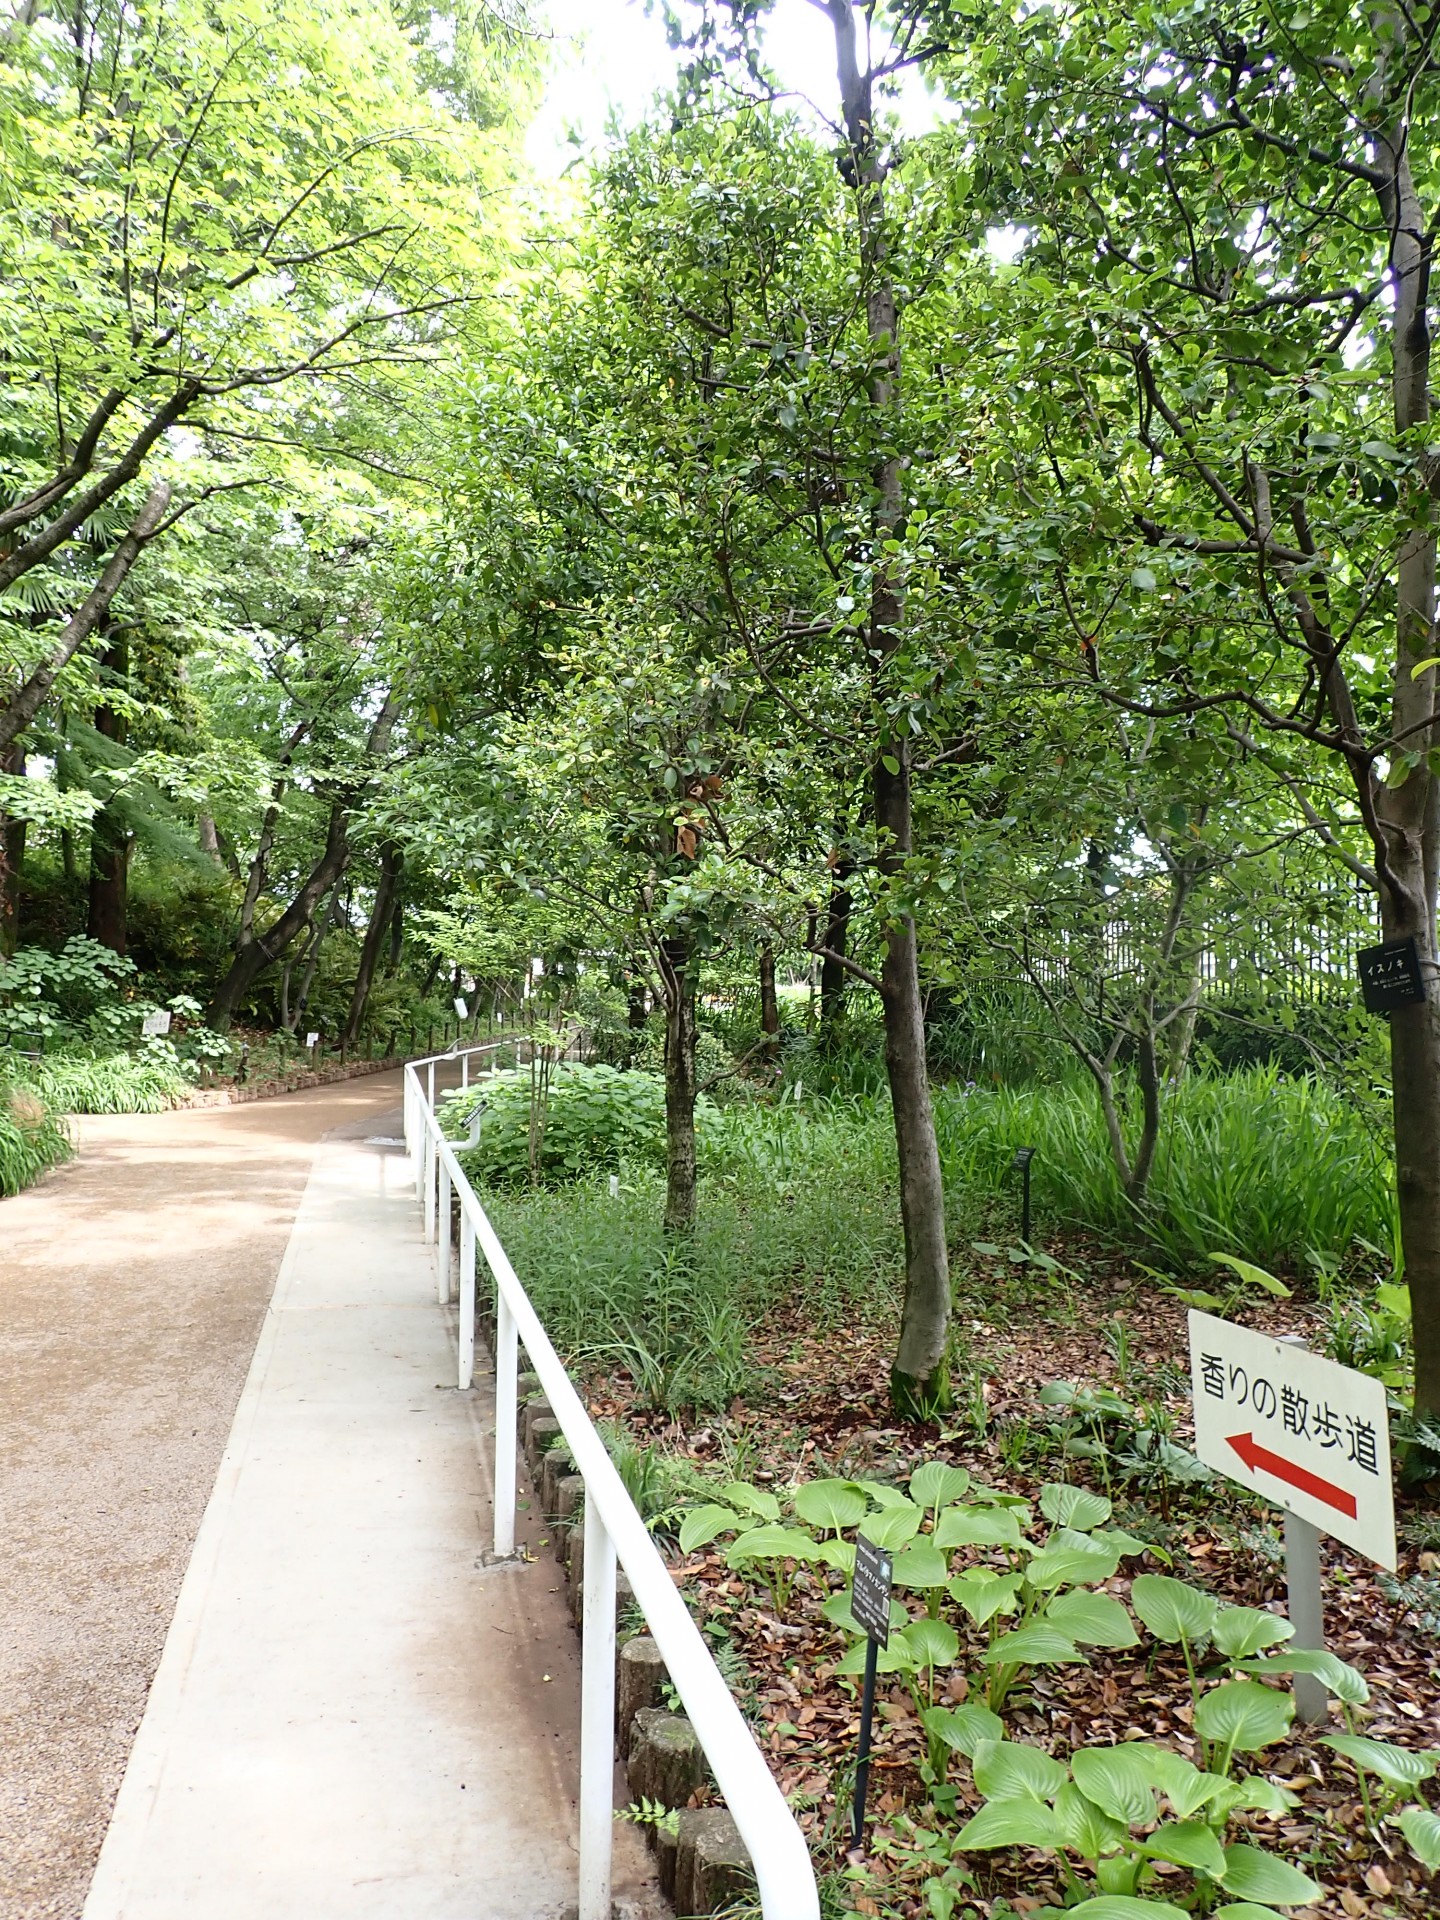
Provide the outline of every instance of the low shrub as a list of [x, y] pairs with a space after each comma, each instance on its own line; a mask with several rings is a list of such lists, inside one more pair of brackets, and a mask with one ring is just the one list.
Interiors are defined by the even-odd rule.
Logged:
[[[571, 1179], [590, 1172], [617, 1168], [623, 1160], [649, 1166], [664, 1165], [666, 1141], [664, 1082], [656, 1075], [602, 1065], [562, 1064], [554, 1069], [547, 1088], [540, 1090], [529, 1067], [503, 1070], [446, 1101], [445, 1125], [452, 1137], [463, 1138], [476, 1107], [483, 1109], [479, 1145], [460, 1156], [470, 1178], [491, 1184], [517, 1184], [531, 1179], [532, 1169], [545, 1179]], [[703, 1095], [696, 1108], [697, 1144], [703, 1152], [714, 1144], [719, 1113]]]
[[189, 1092], [194, 1081], [168, 1045], [148, 1044], [136, 1050], [100, 1056], [61, 1054], [26, 1063], [25, 1079], [52, 1109], [71, 1114], [130, 1114], [162, 1112], [178, 1104]]

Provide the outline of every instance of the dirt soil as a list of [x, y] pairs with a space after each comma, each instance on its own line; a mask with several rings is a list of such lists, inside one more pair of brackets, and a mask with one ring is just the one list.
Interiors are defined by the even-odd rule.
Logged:
[[81, 1908], [317, 1143], [328, 1132], [399, 1133], [400, 1074], [383, 1073], [243, 1107], [81, 1120], [79, 1157], [0, 1209], [0, 1858], [0, 1920], [74, 1920]]

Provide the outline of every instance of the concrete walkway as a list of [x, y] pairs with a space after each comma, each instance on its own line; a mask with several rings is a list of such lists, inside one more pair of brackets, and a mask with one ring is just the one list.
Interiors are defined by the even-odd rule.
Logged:
[[75, 1920], [80, 1912], [318, 1142], [339, 1127], [374, 1134], [401, 1094], [399, 1075], [390, 1072], [239, 1107], [82, 1119], [79, 1156], [0, 1208], [0, 1916], [5, 1920]]
[[[327, 1141], [316, 1156], [90, 1892], [83, 1920], [503, 1920], [558, 1915], [574, 1898], [577, 1653], [549, 1552], [522, 1566], [485, 1568], [482, 1557], [490, 1515], [487, 1396], [456, 1393], [452, 1327], [435, 1304], [433, 1272], [403, 1154], [379, 1139]], [[649, 1908], [643, 1850], [624, 1828], [617, 1837], [617, 1893], [633, 1907]], [[375, 1134], [399, 1133], [399, 1111], [376, 1118]]]

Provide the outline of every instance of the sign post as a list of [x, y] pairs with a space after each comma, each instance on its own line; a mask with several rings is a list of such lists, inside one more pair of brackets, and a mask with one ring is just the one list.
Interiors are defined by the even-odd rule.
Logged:
[[[1284, 1509], [1288, 1602], [1296, 1649], [1323, 1651], [1324, 1630], [1318, 1542], [1323, 1531], [1393, 1573], [1397, 1564], [1386, 1394], [1379, 1381], [1315, 1354], [1296, 1341], [1276, 1339], [1193, 1309], [1188, 1315], [1197, 1454], [1207, 1465]], [[1296, 1675], [1294, 1685], [1297, 1713], [1307, 1723], [1325, 1717], [1325, 1688], [1316, 1675]]]
[[862, 1536], [857, 1536], [855, 1568], [852, 1582], [851, 1609], [855, 1622], [867, 1632], [867, 1650], [863, 1684], [857, 1771], [852, 1818], [852, 1847], [857, 1850], [861, 1848], [871, 1750], [878, 1649], [888, 1644], [893, 1565], [891, 1552], [874, 1545]]
[[1012, 1166], [1022, 1174], [1022, 1214], [1021, 1243], [1028, 1247], [1031, 1241], [1031, 1165], [1036, 1151], [1034, 1147], [1025, 1146], [1016, 1150]]

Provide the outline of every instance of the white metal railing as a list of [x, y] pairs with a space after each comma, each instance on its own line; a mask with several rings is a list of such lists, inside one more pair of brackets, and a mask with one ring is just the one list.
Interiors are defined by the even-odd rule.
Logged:
[[494, 1552], [509, 1557], [515, 1546], [518, 1349], [522, 1342], [585, 1485], [579, 1819], [579, 1920], [610, 1920], [614, 1760], [616, 1567], [621, 1565], [754, 1864], [764, 1920], [818, 1920], [819, 1906], [813, 1869], [802, 1833], [560, 1360], [439, 1123], [435, 1105], [435, 1067], [460, 1058], [463, 1086], [470, 1083], [470, 1058], [524, 1042], [518, 1037], [410, 1063], [405, 1068], [405, 1136], [423, 1206], [427, 1239], [437, 1244], [437, 1294], [442, 1305], [451, 1303], [451, 1192], [459, 1198], [459, 1386], [470, 1387], [474, 1364], [477, 1243], [484, 1254], [496, 1287], [494, 1491]]

